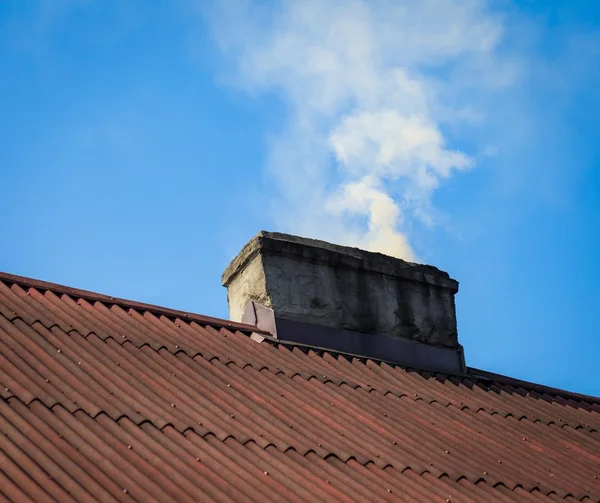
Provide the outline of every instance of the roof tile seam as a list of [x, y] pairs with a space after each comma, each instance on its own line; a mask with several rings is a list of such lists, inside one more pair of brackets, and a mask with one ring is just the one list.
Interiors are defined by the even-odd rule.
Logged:
[[[209, 354], [205, 352], [196, 352], [192, 354], [186, 351], [182, 348], [178, 348], [174, 351], [164, 344], [158, 347], [147, 342], [144, 342], [140, 344], [131, 339], [127, 338], [117, 339], [112, 336], [107, 336], [102, 340], [113, 340], [123, 346], [127, 341], [139, 349], [147, 346], [157, 352], [165, 350], [174, 355], [182, 353], [191, 358], [201, 357], [210, 362], [215, 358], [225, 365], [231, 363], [238, 364], [234, 361], [229, 359], [224, 360], [217, 355]], [[374, 386], [365, 387], [346, 379], [326, 377], [316, 373], [312, 374], [308, 374], [304, 372], [295, 371], [288, 377], [293, 378], [296, 374], [307, 380], [314, 378], [325, 384], [329, 382], [339, 387], [344, 384], [355, 389], [364, 389], [368, 391], [380, 391]], [[278, 366], [276, 372], [267, 365], [263, 365], [259, 368], [251, 362], [244, 362], [243, 368], [249, 365], [259, 371], [263, 369], [266, 369], [277, 374], [282, 373], [287, 376], [286, 369], [282, 370]], [[569, 426], [575, 429], [583, 428], [586, 431], [597, 432], [596, 428], [591, 428], [586, 424], [564, 423], [560, 427]], [[511, 411], [504, 413], [498, 411], [488, 410], [480, 406], [475, 412], [483, 411], [492, 415], [499, 414], [504, 417], [515, 416]], [[546, 425], [557, 424], [551, 420], [544, 421], [540, 418], [530, 418], [523, 414], [518, 420], [525, 418], [533, 422], [541, 422]], [[381, 390], [382, 395], [392, 394], [398, 398], [409, 397], [404, 393], [399, 394], [391, 390]], [[85, 335], [79, 333], [76, 329], [73, 328], [66, 333], [76, 332], [86, 339], [93, 334], [100, 337], [92, 331]], [[428, 403], [430, 404], [437, 403], [444, 405], [436, 399], [432, 399]], [[467, 405], [463, 405], [462, 409], [474, 410]], [[421, 397], [417, 397], [415, 401], [422, 400], [427, 401]], [[444, 406], [457, 405], [450, 402]], [[55, 326], [61, 326], [58, 324], [53, 324], [48, 330]], [[37, 322], [42, 323], [38, 319]]]
[[[208, 361], [217, 358], [224, 363], [228, 363], [232, 360], [222, 361], [219, 356], [206, 354], [201, 352], [197, 352], [192, 355], [184, 349], [178, 347], [176, 351], [174, 351], [167, 346], [163, 345], [156, 347], [150, 343], [146, 342], [139, 344], [135, 340], [127, 338], [123, 335], [123, 340], [119, 340], [111, 336], [104, 337], [104, 340], [112, 339], [122, 345], [126, 342], [130, 342], [131, 343], [140, 349], [147, 345], [156, 351], [160, 351], [162, 349], [169, 351], [171, 354], [176, 355], [181, 352], [192, 358], [200, 356]], [[357, 383], [351, 382], [346, 379], [332, 379], [331, 377], [324, 379], [318, 374], [303, 375], [303, 373], [297, 372], [300, 376], [309, 380], [313, 378], [313, 377], [324, 383], [331, 382], [338, 386], [345, 384], [355, 389], [364, 387]], [[21, 319], [25, 323], [31, 326], [34, 323], [40, 323], [49, 330], [56, 326], [60, 327], [60, 323], [55, 323], [48, 327], [40, 320], [36, 318], [33, 322], [27, 323], [22, 317], [18, 316], [8, 321], [12, 322], [17, 319]], [[576, 429], [581, 428], [586, 428], [586, 425], [580, 424], [573, 424], [565, 423], [561, 426], [570, 426]], [[398, 395], [390, 390], [386, 390], [382, 392], [383, 394], [392, 393], [399, 397], [406, 396], [405, 394]], [[79, 333], [76, 329], [71, 326], [69, 330], [64, 331], [69, 334], [73, 332]], [[569, 397], [573, 401], [582, 403], [591, 404], [582, 400]], [[79, 334], [86, 338], [95, 333], [93, 330], [84, 335]], [[315, 353], [322, 355], [329, 352], [316, 350]], [[250, 365], [254, 368], [255, 367], [252, 362], [248, 362], [243, 366]], [[259, 370], [266, 368], [271, 371], [268, 366], [264, 365]], [[435, 402], [440, 403], [440, 402], [434, 399], [429, 402], [431, 404]], [[376, 388], [369, 387], [369, 391], [376, 390]], [[506, 417], [512, 413], [509, 412], [503, 416]], [[534, 422], [540, 419], [539, 418], [533, 419]], [[550, 421], [546, 422], [541, 421], [548, 425]], [[598, 430], [592, 429], [593, 433]], [[403, 368], [400, 365], [395, 367]], [[291, 377], [297, 374], [293, 373]], [[459, 377], [458, 379], [462, 380], [464, 379]], [[365, 361], [369, 360], [367, 357]], [[478, 381], [476, 377], [475, 382]]]
[[[512, 486], [503, 480], [488, 481], [485, 476], [476, 475], [470, 478], [466, 474], [452, 475], [446, 471], [442, 471], [438, 476], [427, 469], [417, 470], [409, 465], [397, 468], [391, 463], [387, 463], [382, 469], [391, 468], [400, 472], [412, 471], [420, 476], [428, 474], [440, 480], [446, 477], [455, 482], [459, 482], [462, 478], [475, 485], [480, 483], [484, 483], [489, 486], [495, 488], [501, 485], [512, 491], [518, 488], [520, 488], [530, 493], [537, 491], [547, 496], [554, 494], [564, 499], [570, 496], [581, 501], [586, 498], [592, 499], [590, 493], [586, 492], [580, 494], [579, 498], [570, 492], [549, 488], [543, 488], [540, 483], [532, 484], [516, 482]], [[326, 457], [333, 457], [346, 464], [350, 459], [359, 462], [353, 455], [345, 460], [341, 459], [334, 453], [329, 453]], [[371, 463], [377, 466], [376, 462], [370, 459], [364, 463], [360, 463], [364, 466]]]
[[[269, 442], [265, 445], [258, 444], [257, 439], [238, 440], [234, 434], [228, 434], [223, 439], [219, 439], [223, 444], [227, 440], [231, 439], [245, 447], [251, 442], [265, 450], [269, 447], [273, 447], [284, 454], [295, 452], [305, 457], [312, 452], [325, 460], [332, 457], [346, 464], [351, 460], [355, 461], [364, 466], [372, 464], [382, 469], [391, 468], [403, 473], [407, 470], [411, 470], [421, 476], [429, 474], [439, 479], [446, 477], [458, 483], [463, 478], [474, 484], [483, 482], [495, 488], [501, 485], [512, 491], [519, 487], [529, 492], [538, 491], [547, 496], [553, 493], [564, 499], [570, 496], [581, 501], [586, 498], [593, 499], [589, 492], [581, 493], [578, 498], [573, 494], [555, 489], [545, 488], [539, 484], [530, 484], [517, 482], [512, 486], [503, 480], [490, 481], [479, 475], [470, 477], [464, 474], [452, 474], [442, 470], [438, 476], [426, 469], [420, 471], [409, 465], [397, 467], [392, 463], [368, 458], [360, 460], [364, 457], [352, 455], [341, 457], [335, 452], [327, 452], [321, 455], [314, 449], [310, 448], [304, 452], [300, 451], [293, 446], [279, 446], [273, 442]], [[29, 402], [39, 401], [41, 405], [53, 411], [56, 406], [62, 407], [74, 417], [76, 412], [80, 411], [95, 421], [100, 416], [104, 415], [117, 423], [124, 418], [131, 420], [126, 414], [122, 414], [117, 418], [113, 418], [105, 411], [101, 411], [93, 416], [80, 407], [74, 411], [69, 411], [62, 404], [57, 403], [49, 407], [37, 398]], [[140, 428], [142, 424], [149, 423], [158, 430], [162, 431], [169, 426], [183, 434], [190, 429], [203, 438], [212, 435], [219, 438], [214, 432], [199, 433], [192, 426], [186, 427], [183, 431], [179, 431], [173, 423], [168, 423], [161, 427], [156, 426], [151, 420], [145, 419], [139, 423], [133, 422]], [[21, 401], [18, 397], [14, 397], [21, 403], [28, 407], [30, 406]]]
[[[298, 453], [305, 457], [311, 453], [317, 454], [323, 459], [334, 457], [345, 464], [352, 459], [364, 466], [372, 463], [382, 469], [389, 467], [398, 470], [402, 472], [408, 469], [415, 471], [415, 467], [409, 465], [397, 468], [390, 462], [383, 463], [383, 461], [369, 458], [365, 458], [361, 461], [362, 456], [357, 457], [353, 455], [341, 457], [335, 452], [328, 451], [321, 455], [314, 449], [309, 448], [304, 452], [300, 451], [293, 446], [286, 445], [281, 447], [272, 441], [260, 446], [263, 450], [271, 446], [285, 454], [291, 451]], [[105, 411], [101, 411], [93, 416], [83, 409], [79, 408], [74, 411], [69, 411], [62, 404], [57, 403], [49, 407], [39, 399], [35, 399], [30, 402], [38, 401], [50, 410], [60, 406], [66, 410], [72, 415], [79, 411], [96, 421], [101, 415], [105, 415], [113, 421], [118, 422], [124, 418], [131, 420], [126, 414], [121, 414], [118, 418], [114, 418]], [[196, 431], [194, 427], [186, 427], [183, 431], [179, 431], [176, 426], [171, 423], [166, 424], [162, 427], [158, 427], [150, 419], [145, 419], [139, 423], [132, 421], [140, 427], [142, 424], [149, 423], [162, 432], [168, 425], [183, 434], [190, 430], [204, 438], [210, 435], [220, 438], [214, 432], [208, 431], [203, 434]], [[521, 487], [530, 492], [534, 490], [537, 490], [547, 495], [557, 491], [553, 489], [546, 492], [539, 484], [525, 485], [521, 483], [516, 483], [512, 488], [503, 480], [493, 482], [494, 485], [501, 484], [513, 491], [517, 487]], [[446, 476], [457, 482], [462, 478], [464, 478], [477, 485], [482, 479], [485, 483], [489, 483], [485, 477], [477, 476], [470, 479], [467, 475], [461, 474], [452, 475], [446, 471], [442, 471], [437, 478], [439, 479]], [[242, 441], [232, 434], [228, 434], [219, 441], [224, 442], [230, 438], [244, 446], [251, 442], [258, 445], [257, 440], [250, 438]], [[419, 476], [427, 473], [434, 475], [429, 470], [425, 469], [419, 472]], [[587, 493], [581, 495], [581, 499], [586, 497], [591, 498], [591, 496]], [[17, 397], [15, 397], [19, 402], [24, 403]], [[565, 493], [562, 497], [566, 497]]]
[[[177, 348], [173, 351], [169, 346], [163, 344], [161, 345], [153, 344], [149, 342], [144, 342], [140, 343], [123, 335], [120, 339], [111, 335], [105, 336], [98, 335], [96, 332], [92, 331], [85, 335], [81, 334], [76, 329], [72, 329], [66, 334], [76, 333], [86, 339], [91, 336], [95, 336], [103, 340], [104, 342], [112, 340], [122, 346], [129, 343], [138, 349], [142, 349], [147, 347], [158, 353], [162, 350], [164, 350], [175, 356], [182, 353], [192, 359], [198, 356], [203, 358], [209, 362], [214, 359], [220, 357], [204, 352], [200, 352], [190, 353], [181, 348]], [[225, 361], [221, 363], [231, 363], [230, 359]]]
[[[8, 318], [2, 313], [0, 313], [0, 316], [4, 317], [7, 321], [14, 324], [15, 321], [21, 321], [25, 324], [31, 327], [36, 323], [38, 323], [45, 327], [46, 329], [50, 330], [54, 327], [57, 326], [63, 330], [60, 323], [49, 323], [48, 326], [45, 324], [43, 319], [35, 317], [24, 317], [17, 313], [13, 311], [14, 317]], [[72, 326], [69, 330], [72, 331], [73, 330]]]
[[[130, 343], [140, 350], [146, 346], [158, 353], [163, 349], [175, 356], [181, 352], [192, 359], [200, 357], [211, 363], [215, 359], [225, 365], [233, 364], [243, 369], [248, 366], [259, 371], [266, 370], [277, 375], [282, 374], [291, 379], [297, 376], [308, 381], [314, 378], [324, 384], [331, 383], [338, 387], [345, 384], [355, 389], [363, 389], [369, 392], [378, 392], [378, 388], [371, 386], [365, 387], [355, 383], [350, 383], [344, 379], [333, 379], [316, 373], [312, 374], [301, 371], [287, 371], [278, 366], [274, 369], [267, 365], [257, 366], [250, 362], [244, 362], [243, 366], [230, 359], [223, 360], [219, 356], [204, 354], [198, 351], [192, 356], [182, 348], [172, 351], [169, 347], [162, 345], [158, 347], [147, 342], [136, 344], [132, 339], [117, 339], [111, 335], [102, 339], [106, 341], [111, 340], [122, 346], [126, 343]], [[491, 410], [481, 407], [475, 410], [467, 405], [458, 406], [450, 402], [444, 407], [456, 406], [462, 411], [467, 410], [477, 412], [482, 411], [491, 415], [499, 415], [504, 418], [515, 417], [513, 413]], [[567, 426], [577, 430], [582, 430], [587, 433], [598, 433], [597, 429], [581, 423], [564, 422], [559, 426], [563, 428]], [[541, 423], [547, 426], [557, 425], [556, 421], [537, 418], [529, 418], [523, 414], [518, 419], [525, 419], [535, 424]], [[399, 398], [410, 398], [406, 393], [399, 394], [391, 390], [380, 391], [385, 396], [390, 394]], [[418, 395], [413, 401], [422, 401], [431, 405], [436, 403], [445, 406], [436, 399], [426, 400]], [[91, 332], [86, 335], [80, 334], [75, 328], [68, 333], [77, 333], [86, 339], [95, 332]]]
[[[59, 401], [49, 404], [44, 403], [39, 397], [34, 397], [27, 402], [23, 401], [18, 395], [14, 395], [7, 387], [4, 391], [9, 390], [7, 393], [11, 392], [11, 395], [7, 397], [3, 397], [3, 400], [6, 401], [13, 397], [18, 399], [24, 404], [28, 406], [37, 400], [44, 404], [47, 408], [52, 408], [57, 405], [61, 405], [69, 410], [66, 403]], [[562, 423], [559, 428], [570, 427], [577, 431], [581, 431], [584, 433], [597, 433], [597, 430], [593, 428], [586, 429], [582, 424], [574, 428], [569, 423]], [[540, 423], [544, 425], [556, 425], [558, 424], [550, 420], [547, 424], [538, 419], [530, 423], [535, 424]], [[138, 422], [126, 414], [122, 414], [112, 419], [118, 420], [122, 417], [127, 417], [133, 421]], [[514, 417], [511, 413], [504, 416], [496, 412], [495, 412], [490, 415], [496, 415], [507, 418]], [[471, 410], [466, 406], [459, 408], [460, 411]], [[104, 411], [100, 410], [96, 415], [92, 415], [92, 417], [96, 417]], [[75, 410], [82, 410], [87, 413], [89, 413], [81, 407], [79, 407]], [[227, 362], [235, 365], [235, 362]], [[285, 375], [282, 371], [277, 372]], [[197, 432], [198, 434], [203, 435], [201, 432]], [[478, 411], [483, 409], [479, 408]]]
[[[308, 381], [314, 378], [324, 384], [330, 382], [338, 387], [344, 384], [355, 389], [360, 389], [370, 392], [379, 392], [384, 396], [390, 394], [398, 398], [410, 398], [409, 394], [403, 393], [399, 394], [391, 390], [385, 390], [379, 391], [376, 387], [369, 385], [368, 387], [342, 379], [331, 379], [331, 377], [325, 377], [317, 373], [311, 374], [301, 371], [287, 371], [279, 367], [272, 368], [268, 365], [255, 366], [252, 362], [244, 362], [242, 366], [234, 360], [227, 360], [223, 361], [219, 356], [213, 356], [209, 359], [205, 357], [200, 353], [196, 353], [192, 358], [199, 356], [209, 361], [216, 359], [226, 365], [233, 364], [243, 369], [249, 366], [258, 371], [266, 370], [276, 375], [283, 375], [291, 379], [298, 376]], [[480, 407], [476, 410], [466, 405], [458, 405], [449, 401], [445, 406], [436, 399], [427, 400], [420, 396], [416, 396], [413, 401], [422, 401], [430, 405], [437, 403], [446, 407], [453, 406], [463, 410], [469, 410], [473, 412], [483, 411], [491, 415], [499, 415], [502, 417], [517, 417], [511, 412], [501, 411]], [[536, 417], [529, 418], [526, 414], [521, 414], [518, 419], [526, 419], [533, 423], [540, 422], [545, 425], [558, 424], [552, 420], [544, 421], [542, 418]], [[560, 427], [569, 426], [575, 429], [580, 428], [589, 428], [594, 433], [596, 430], [583, 423], [570, 423], [563, 422]], [[184, 351], [187, 356], [191, 356]]]
[[[526, 382], [519, 382], [517, 387], [513, 384], [478, 376], [473, 374], [469, 374], [465, 376], [437, 372], [435, 373], [444, 376], [448, 379], [457, 379], [462, 383], [466, 380], [470, 380], [475, 384], [485, 384], [494, 383], [503, 386], [512, 386], [516, 389], [519, 388], [527, 393], [535, 393], [544, 394], [553, 398], [558, 398], [588, 405], [587, 410], [594, 405], [600, 404], [600, 398], [581, 396], [579, 394], [567, 391], [560, 393], [561, 390], [556, 390], [532, 383], [529, 387]], [[408, 371], [413, 371], [422, 375], [423, 374], [431, 373], [433, 371], [419, 369], [405, 366], [395, 363], [372, 358], [346, 354], [338, 351], [320, 348], [308, 347], [296, 345], [287, 341], [279, 341], [268, 339], [264, 341], [273, 346], [281, 345], [290, 350], [294, 348], [300, 349], [304, 352], [313, 351], [323, 358], [323, 354], [328, 354], [334, 357], [343, 357], [350, 361], [354, 359], [358, 360], [364, 363], [371, 361], [379, 365], [385, 363], [393, 367]]]
[[[174, 355], [177, 355], [182, 352], [191, 358], [201, 357], [210, 362], [216, 358], [220, 361], [225, 364], [233, 363], [238, 364], [235, 360], [227, 359], [224, 362], [221, 357], [207, 354], [206, 352], [196, 352], [191, 356], [192, 353], [179, 348], [175, 351], [164, 345], [159, 346], [145, 342], [141, 344], [127, 338], [123, 340], [117, 339], [112, 336], [107, 336], [102, 340], [107, 341], [111, 339], [121, 345], [123, 345], [128, 342], [140, 349], [147, 345], [147, 346], [155, 351], [159, 352], [164, 349]], [[278, 366], [276, 374], [282, 373], [288, 375], [292, 378], [296, 375], [309, 380], [314, 378], [326, 384], [329, 382], [337, 386], [345, 384], [355, 389], [368, 389], [369, 392], [378, 390], [370, 386], [367, 388], [359, 384], [351, 382], [346, 379], [334, 379], [329, 376], [322, 376], [316, 373], [297, 372], [282, 370]], [[561, 427], [569, 426], [575, 429], [581, 429], [595, 433], [599, 431], [588, 424], [572, 422], [562, 422]], [[547, 425], [557, 424], [554, 420], [546, 420], [533, 416], [530, 419], [525, 413], [519, 417], [519, 421], [524, 418], [534, 422], [540, 422]], [[485, 407], [479, 407], [476, 412], [483, 411], [494, 415], [499, 414], [505, 417], [514, 416], [513, 412], [487, 410]], [[259, 370], [265, 369], [273, 372], [273, 369], [267, 365], [259, 365], [252, 362], [244, 362], [244, 368], [248, 365]], [[390, 394], [401, 398], [407, 396], [405, 393], [399, 393], [387, 389], [381, 392], [385, 395]], [[436, 398], [428, 401], [429, 404], [440, 403]], [[68, 333], [79, 333], [76, 329], [72, 329]], [[96, 332], [89, 332], [84, 338], [89, 337]], [[463, 406], [463, 409], [474, 410], [468, 406]], [[453, 405], [450, 401], [446, 406]], [[35, 321], [45, 327], [41, 322]], [[57, 324], [53, 324], [52, 327], [57, 326]], [[420, 396], [417, 400], [422, 400]]]

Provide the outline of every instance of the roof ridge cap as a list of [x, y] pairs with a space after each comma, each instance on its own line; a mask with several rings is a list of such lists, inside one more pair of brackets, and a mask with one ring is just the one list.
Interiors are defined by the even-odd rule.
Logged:
[[600, 404], [600, 397], [580, 393], [523, 380], [500, 374], [471, 367], [467, 367], [467, 371], [470, 377], [483, 380], [489, 380], [504, 385], [508, 385], [516, 387], [521, 387], [525, 389], [571, 399], [592, 403]]

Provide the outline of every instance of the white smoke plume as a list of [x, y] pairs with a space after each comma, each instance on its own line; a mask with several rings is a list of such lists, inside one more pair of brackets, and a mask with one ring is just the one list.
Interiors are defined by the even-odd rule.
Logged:
[[281, 197], [274, 202], [274, 214], [282, 230], [327, 239], [411, 260], [419, 260], [406, 234], [412, 224], [435, 225], [431, 198], [444, 179], [474, 166], [473, 154], [454, 147], [450, 133], [460, 132], [460, 125], [481, 120], [475, 104], [482, 94], [511, 82], [513, 72], [507, 62], [499, 62], [496, 53], [502, 35], [502, 18], [490, 11], [485, 0], [283, 0], [265, 9], [263, 2], [231, 2], [214, 10], [210, 18], [223, 51], [233, 65], [232, 82], [250, 92], [276, 91], [286, 102], [288, 115], [285, 129], [270, 139], [270, 174], [275, 178]]

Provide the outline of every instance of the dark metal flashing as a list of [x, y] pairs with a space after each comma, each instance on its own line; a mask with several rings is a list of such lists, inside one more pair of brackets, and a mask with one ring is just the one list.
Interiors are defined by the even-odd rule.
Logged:
[[259, 329], [270, 333], [275, 340], [282, 343], [289, 343], [337, 352], [358, 357], [376, 359], [412, 368], [463, 376], [467, 373], [462, 346], [456, 349], [436, 346], [416, 341], [396, 338], [375, 334], [366, 334], [355, 331], [334, 328], [298, 321], [290, 320], [279, 316], [271, 309], [251, 300], [247, 305], [241, 323], [254, 325]]

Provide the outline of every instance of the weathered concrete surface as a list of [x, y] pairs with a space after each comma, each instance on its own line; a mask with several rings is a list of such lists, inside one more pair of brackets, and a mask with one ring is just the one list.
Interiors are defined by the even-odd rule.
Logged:
[[228, 298], [231, 320], [240, 321], [249, 299], [272, 308], [279, 317], [337, 328], [415, 340], [445, 347], [458, 347], [454, 297], [459, 284], [446, 273], [431, 266], [410, 263], [380, 254], [289, 235], [262, 231], [246, 245], [223, 273], [222, 282], [228, 289]]

